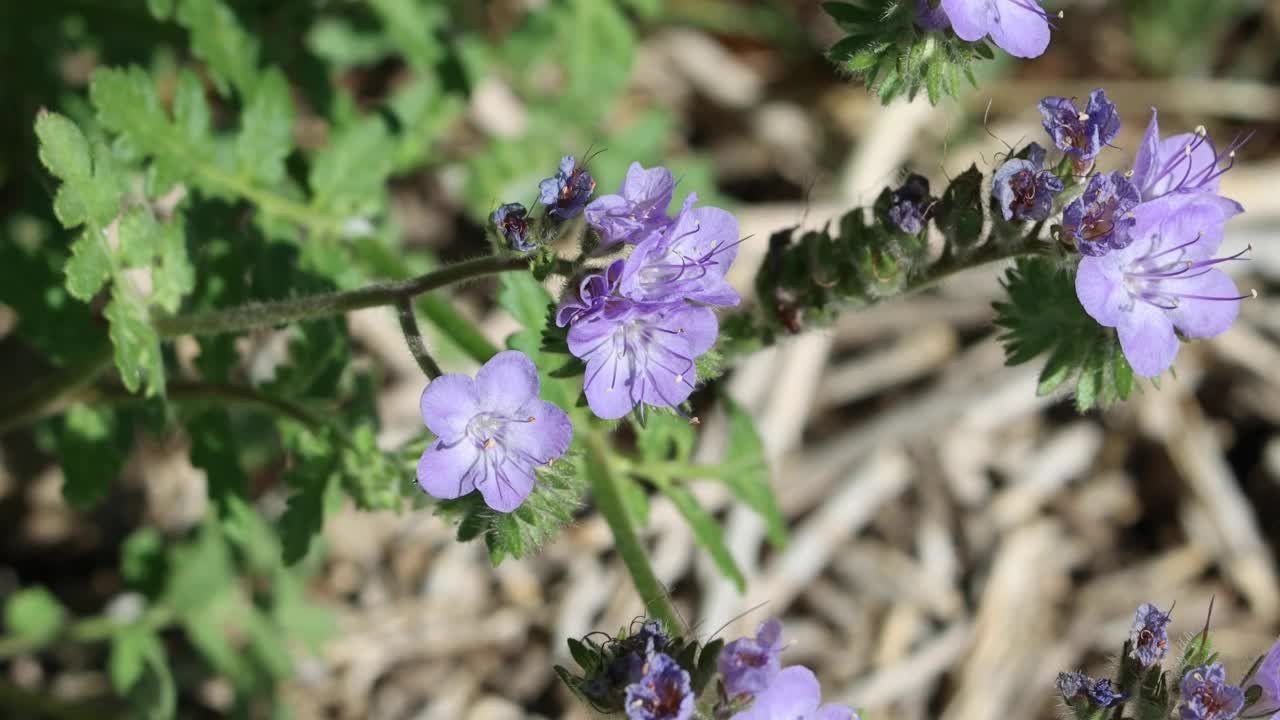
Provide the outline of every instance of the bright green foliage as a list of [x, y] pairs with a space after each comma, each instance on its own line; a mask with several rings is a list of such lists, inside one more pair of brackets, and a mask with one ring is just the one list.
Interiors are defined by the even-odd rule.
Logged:
[[220, 0], [176, 0], [177, 8], [176, 21], [190, 32], [190, 42], [193, 53], [205, 63], [220, 94], [227, 95], [233, 87], [243, 98], [252, 96], [257, 83], [258, 40], [244, 30], [231, 10]]
[[49, 591], [42, 587], [32, 587], [20, 590], [11, 595], [5, 604], [5, 623], [9, 632], [35, 643], [43, 643], [56, 636], [63, 627], [66, 613], [63, 607]]
[[[41, 144], [41, 160], [62, 183], [55, 204], [56, 215], [65, 227], [72, 229], [83, 226], [65, 270], [67, 290], [78, 299], [89, 301], [111, 280], [111, 300], [106, 309], [118, 369], [125, 386], [133, 392], [146, 382], [148, 394], [164, 394], [164, 372], [158, 336], [150, 324], [148, 305], [153, 303], [170, 312], [176, 309], [182, 297], [193, 288], [194, 276], [178, 224], [159, 225], [147, 208], [134, 207], [120, 217], [123, 183], [111, 154], [101, 146], [93, 151], [78, 127], [67, 118], [47, 112], [37, 119], [36, 132]], [[113, 97], [112, 106], [122, 116], [149, 118], [148, 98], [122, 91], [126, 98]], [[104, 82], [129, 84], [126, 76], [111, 76]], [[125, 109], [123, 102], [136, 101], [141, 104]]]
[[739, 592], [745, 592], [746, 580], [724, 541], [720, 523], [700, 503], [687, 486], [662, 479], [656, 481], [660, 491], [669, 498], [688, 523], [698, 543], [709, 552], [721, 574], [733, 581]]
[[1047, 257], [1020, 258], [1006, 273], [1003, 283], [1009, 295], [1009, 301], [995, 303], [996, 325], [1002, 329], [999, 339], [1005, 346], [1007, 364], [1023, 364], [1046, 354], [1048, 358], [1040, 375], [1037, 394], [1048, 394], [1074, 379], [1075, 405], [1082, 413], [1094, 407], [1106, 407], [1129, 397], [1135, 386], [1134, 373], [1122, 353], [1114, 330], [1103, 327], [1087, 315], [1076, 297], [1072, 275]]
[[766, 520], [770, 542], [779, 549], [786, 541], [786, 523], [770, 483], [769, 467], [764, 452], [764, 447], [753, 420], [747, 411], [726, 395], [722, 399], [728, 413], [729, 425], [728, 442], [720, 477], [733, 495], [757, 512]]
[[854, 0], [850, 2], [824, 2], [823, 7], [848, 35], [830, 48], [828, 55], [842, 71], [864, 80], [868, 88], [874, 91], [885, 105], [903, 94], [911, 100], [923, 90], [935, 106], [945, 96], [958, 96], [963, 87], [962, 76], [976, 87], [971, 67], [978, 59], [990, 59], [995, 56], [984, 40], [965, 42], [949, 32], [925, 32], [914, 23], [915, 0]]

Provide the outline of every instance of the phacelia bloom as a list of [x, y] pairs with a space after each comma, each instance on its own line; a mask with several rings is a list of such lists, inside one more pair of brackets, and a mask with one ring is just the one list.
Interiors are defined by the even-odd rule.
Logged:
[[1063, 211], [1063, 234], [1073, 240], [1080, 253], [1089, 256], [1100, 256], [1125, 247], [1130, 243], [1134, 217], [1131, 211], [1141, 202], [1137, 190], [1119, 171], [1108, 174], [1095, 175], [1090, 181], [1083, 195], [1070, 203]]
[[664, 653], [654, 653], [646, 660], [643, 677], [639, 681], [628, 686], [626, 690], [625, 711], [629, 720], [689, 720], [693, 714], [695, 701], [692, 690], [690, 674]]
[[1221, 152], [1217, 151], [1213, 142], [1203, 127], [1192, 133], [1184, 133], [1160, 140], [1156, 109], [1152, 108], [1151, 120], [1136, 155], [1132, 180], [1144, 200], [1151, 200], [1171, 193], [1184, 192], [1201, 192], [1217, 194], [1220, 186], [1220, 178], [1233, 167], [1236, 153], [1248, 140], [1250, 136], [1238, 137]]
[[629, 305], [629, 302], [617, 295], [618, 287], [624, 267], [624, 260], [616, 260], [603, 272], [587, 274], [579, 282], [576, 292], [566, 294], [557, 309], [556, 322], [558, 326], [563, 327], [603, 312], [608, 303]]
[[1184, 678], [1181, 687], [1181, 695], [1182, 703], [1180, 712], [1182, 720], [1230, 720], [1238, 715], [1243, 707], [1245, 697], [1243, 689], [1226, 683], [1226, 671], [1222, 664], [1214, 663], [1189, 670]]
[[816, 677], [808, 668], [796, 665], [788, 667], [780, 671], [764, 692], [760, 693], [749, 708], [732, 716], [731, 720], [858, 720], [858, 715], [849, 707], [835, 704], [821, 705], [821, 690]]
[[638, 244], [626, 261], [620, 284], [620, 291], [623, 296], [638, 302], [666, 302], [685, 300], [724, 306], [737, 305], [740, 301], [738, 294], [725, 277], [736, 256], [739, 242], [737, 218], [725, 210], [713, 207], [692, 208], [697, 196], [691, 193], [672, 226], [664, 233], [654, 233]]
[[1090, 679], [1082, 673], [1077, 671], [1070, 672], [1059, 672], [1055, 683], [1057, 688], [1065, 699], [1069, 700], [1080, 694], [1090, 683]]
[[641, 303], [620, 302], [607, 304], [601, 312], [571, 324], [567, 339], [571, 353], [586, 362], [584, 389], [590, 409], [600, 418], [619, 419], [641, 403], [658, 406], [677, 407], [689, 397], [696, 382], [695, 359], [710, 349], [718, 334], [718, 322], [713, 311], [708, 308], [681, 303], [655, 306]]
[[[1259, 665], [1255, 674], [1251, 679], [1251, 685], [1256, 685], [1260, 687], [1262, 692], [1256, 704], [1250, 707], [1249, 715], [1272, 713], [1280, 714], [1280, 640], [1277, 640]], [[1278, 720], [1274, 714], [1270, 720]]]
[[1037, 0], [942, 0], [941, 6], [957, 36], [966, 41], [977, 41], [988, 35], [996, 45], [1015, 57], [1032, 58], [1041, 55], [1047, 48], [1050, 38], [1050, 24], [1048, 15]]
[[1005, 219], [1017, 222], [1046, 220], [1052, 211], [1054, 196], [1065, 188], [1060, 178], [1044, 168], [1046, 149], [1033, 142], [1028, 148], [1027, 159], [1014, 158], [1005, 162], [995, 173], [992, 186], [993, 196]]
[[1219, 198], [1201, 195], [1174, 195], [1134, 207], [1135, 224], [1131, 230], [1132, 244], [1104, 256], [1085, 256], [1078, 266], [1076, 281], [1077, 296], [1086, 312], [1103, 326], [1116, 328], [1123, 353], [1138, 376], [1153, 377], [1165, 371], [1172, 363], [1180, 344], [1175, 329], [1188, 338], [1212, 337], [1226, 330], [1237, 316], [1241, 297], [1230, 277], [1214, 266], [1241, 256], [1213, 259], [1222, 242], [1225, 220], [1242, 210], [1236, 204], [1228, 215]]
[[1127, 696], [1116, 689], [1112, 681], [1107, 678], [1092, 680], [1085, 688], [1085, 693], [1092, 705], [1102, 708], [1109, 708], [1124, 700]]
[[927, 179], [920, 175], [912, 174], [906, 180], [903, 186], [893, 191], [890, 197], [891, 204], [888, 210], [889, 219], [899, 230], [912, 235], [918, 235], [925, 227], [933, 201], [929, 193], [929, 184]]
[[1073, 99], [1062, 97], [1046, 97], [1038, 105], [1044, 128], [1059, 149], [1082, 162], [1092, 161], [1117, 135], [1120, 128], [1120, 119], [1114, 103], [1108, 100], [1104, 91], [1099, 89], [1091, 91], [1087, 108], [1082, 112], [1077, 108]]
[[732, 641], [725, 646], [718, 658], [718, 668], [729, 696], [754, 695], [764, 691], [780, 671], [781, 639], [781, 623], [776, 619], [769, 619], [759, 624], [755, 637], [745, 637]]
[[933, 5], [934, 0], [917, 0], [915, 15], [917, 25], [927, 31], [944, 31], [951, 26], [950, 21], [942, 7]]
[[568, 154], [562, 158], [556, 174], [539, 182], [540, 202], [548, 208], [548, 215], [563, 220], [571, 219], [579, 214], [587, 204], [595, 188], [595, 181], [585, 169], [578, 165], [574, 156]]
[[623, 242], [638, 243], [652, 233], [666, 230], [673, 222], [665, 212], [672, 198], [675, 185], [671, 171], [664, 167], [644, 168], [637, 162], [632, 162], [618, 193], [599, 197], [586, 206], [585, 213], [588, 222], [601, 236], [601, 249], [606, 249]]
[[446, 374], [430, 382], [421, 398], [420, 407], [424, 423], [438, 438], [423, 454], [417, 466], [417, 482], [428, 494], [441, 499], [453, 499], [478, 489], [489, 507], [500, 512], [514, 511], [535, 487], [535, 467], [550, 462], [568, 450], [573, 432], [569, 418], [561, 408], [538, 398], [539, 380], [533, 361], [519, 351], [504, 351], [492, 357], [477, 373], [475, 379], [459, 374]]
[[1144, 603], [1137, 609], [1130, 633], [1131, 657], [1136, 660], [1144, 669], [1160, 662], [1167, 652], [1169, 636], [1166, 629], [1171, 620], [1171, 615], [1148, 603]]
[[492, 221], [509, 247], [518, 252], [527, 252], [532, 250], [537, 246], [530, 242], [528, 236], [529, 230], [526, 218], [527, 214], [526, 208], [518, 203], [508, 203], [497, 208], [492, 215]]

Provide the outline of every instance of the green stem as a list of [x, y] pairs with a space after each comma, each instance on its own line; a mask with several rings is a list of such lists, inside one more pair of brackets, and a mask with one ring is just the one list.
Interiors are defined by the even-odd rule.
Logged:
[[619, 478], [610, 464], [610, 452], [603, 438], [596, 432], [586, 430], [583, 434], [587, 469], [596, 506], [604, 517], [612, 532], [617, 550], [630, 574], [639, 596], [644, 600], [648, 615], [663, 622], [669, 632], [677, 633], [684, 629], [667, 592], [656, 576], [648, 560], [645, 549], [622, 503], [618, 482]]
[[272, 302], [252, 303], [229, 309], [175, 316], [160, 316], [155, 318], [155, 325], [162, 337], [167, 338], [188, 334], [217, 334], [238, 332], [333, 316], [361, 309], [393, 304], [402, 298], [410, 298], [440, 287], [474, 278], [497, 273], [528, 269], [527, 259], [490, 256], [458, 263], [405, 281], [376, 284], [352, 290], [320, 294]]
[[399, 320], [408, 348], [422, 370], [430, 380], [434, 380], [443, 374], [440, 367], [428, 352], [415, 316], [413, 300], [407, 296], [397, 299], [396, 306]]
[[[39, 651], [55, 643], [64, 641], [82, 643], [98, 642], [110, 639], [122, 630], [132, 624], [104, 616], [96, 616], [74, 622], [65, 627], [63, 631], [52, 638], [0, 637], [0, 660]], [[152, 606], [134, 623], [139, 623], [154, 631], [160, 630], [172, 624], [176, 620], [173, 611], [164, 606]]]

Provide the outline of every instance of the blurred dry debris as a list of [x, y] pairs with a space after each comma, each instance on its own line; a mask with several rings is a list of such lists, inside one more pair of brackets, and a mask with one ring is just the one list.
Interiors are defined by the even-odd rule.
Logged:
[[[1116, 652], [1138, 603], [1176, 604], [1174, 636], [1201, 626], [1211, 597], [1221, 651], [1234, 660], [1260, 651], [1280, 629], [1276, 552], [1280, 544], [1280, 308], [1265, 292], [1279, 288], [1280, 161], [1244, 165], [1227, 176], [1223, 193], [1243, 200], [1250, 213], [1229, 227], [1231, 246], [1253, 245], [1256, 261], [1238, 266], [1241, 282], [1264, 293], [1231, 332], [1181, 352], [1175, 378], [1104, 415], [1078, 416], [1059, 398], [1035, 396], [1035, 368], [1006, 368], [989, 323], [999, 267], [951, 282], [933, 292], [850, 315], [751, 357], [734, 370], [728, 389], [759, 421], [791, 531], [789, 546], [767, 551], [761, 520], [708, 483], [697, 491], [722, 516], [728, 543], [750, 581], [742, 596], [695, 551], [689, 530], [670, 504], [655, 498], [648, 534], [657, 571], [696, 634], [742, 635], [767, 615], [781, 616], [790, 644], [786, 659], [816, 668], [830, 698], [866, 709], [865, 718], [972, 720], [1054, 717], [1056, 671], [1079, 667], [1100, 671]], [[600, 520], [588, 514], [536, 558], [491, 568], [481, 547], [453, 543], [453, 530], [430, 516], [346, 512], [325, 529], [329, 556], [313, 593], [339, 611], [340, 635], [288, 690], [299, 717], [501, 720], [540, 716], [588, 718], [555, 681], [550, 665], [567, 662], [564, 638], [622, 627], [643, 611]], [[940, 179], [1038, 130], [1033, 105], [1046, 88], [1042, 78], [992, 84], [963, 104], [902, 103], [882, 110], [860, 89], [831, 80], [789, 93], [704, 31], [688, 29], [655, 33], [642, 47], [634, 85], [657, 103], [732, 116], [738, 129], [707, 147], [725, 178], [775, 173], [800, 194], [789, 200], [739, 208], [745, 242], [735, 277], [745, 287], [772, 230], [792, 224], [820, 225], [851, 205], [866, 202], [907, 163]], [[1133, 147], [1148, 105], [1158, 101], [1173, 127], [1231, 119], [1274, 124], [1280, 91], [1271, 86], [1209, 81], [1107, 84], [1125, 111], [1125, 147]], [[380, 398], [384, 444], [395, 445], [415, 432], [420, 378], [387, 313], [375, 310], [351, 315], [352, 334], [389, 375]], [[176, 438], [172, 448], [141, 442], [126, 475], [145, 492], [150, 521], [161, 527], [191, 526], [203, 511], [203, 479]], [[20, 530], [31, 544], [56, 543], [72, 537], [77, 519], [59, 502], [57, 470], [28, 484], [33, 512]], [[485, 133], [518, 133], [523, 110], [509, 90], [496, 82], [478, 89], [470, 115]], [[408, 191], [396, 201], [405, 226], [438, 225], [439, 211]], [[714, 412], [703, 421], [703, 455], [718, 453], [725, 420]], [[41, 666], [17, 661], [9, 680], [25, 688], [40, 682]], [[282, 344], [275, 336], [254, 349], [267, 373]], [[491, 336], [504, 335], [510, 321], [495, 312], [485, 322]], [[1080, 95], [1098, 83], [1075, 79], [1055, 92]], [[421, 242], [447, 243], [448, 233], [422, 231]], [[989, 134], [975, 129], [990, 100]], [[0, 495], [16, 488], [0, 465]], [[217, 708], [218, 686], [209, 687], [207, 703]], [[53, 692], [75, 694], [65, 677]]]

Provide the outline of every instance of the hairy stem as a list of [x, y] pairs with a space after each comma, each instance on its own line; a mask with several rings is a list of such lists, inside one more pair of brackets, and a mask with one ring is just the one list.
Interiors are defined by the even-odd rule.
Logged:
[[458, 263], [405, 281], [376, 284], [354, 290], [326, 293], [273, 302], [247, 304], [239, 307], [185, 315], [155, 317], [155, 325], [162, 337], [167, 338], [188, 334], [203, 335], [237, 332], [338, 315], [356, 310], [392, 304], [403, 298], [410, 298], [447, 285], [490, 274], [528, 269], [528, 259], [490, 256]]
[[408, 348], [420, 367], [429, 379], [434, 380], [443, 374], [440, 367], [428, 352], [415, 316], [413, 300], [408, 297], [402, 297], [397, 300], [396, 305], [399, 320]]
[[638, 593], [645, 603], [647, 614], [663, 623], [669, 632], [678, 633], [683, 627], [667, 592], [656, 576], [648, 560], [646, 551], [622, 503], [617, 476], [610, 462], [610, 451], [601, 435], [589, 431], [584, 433], [586, 465], [596, 506], [604, 517], [614, 537], [616, 547], [632, 579]]

